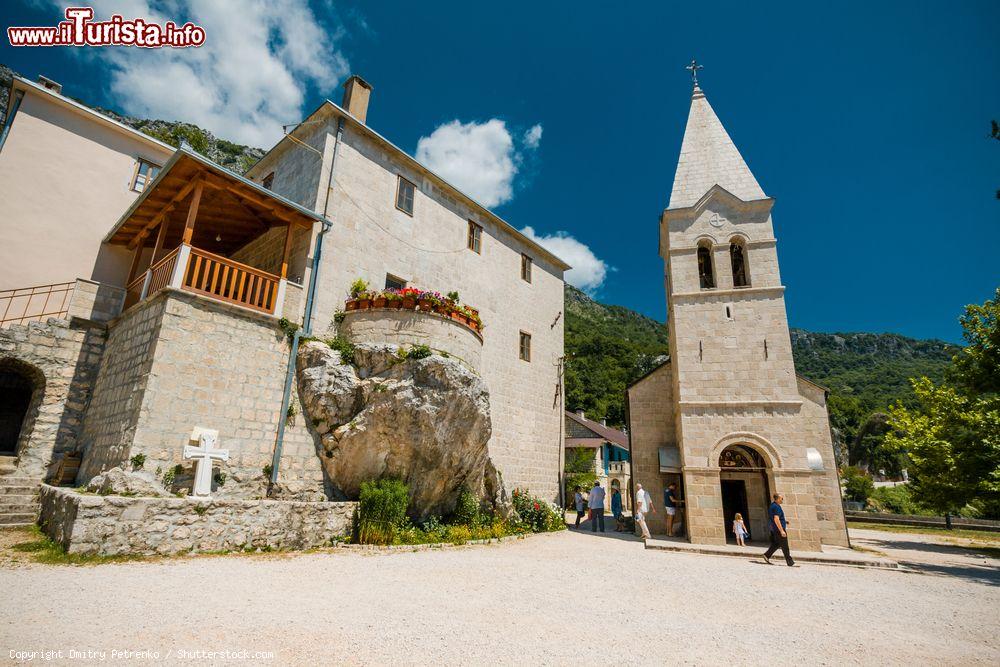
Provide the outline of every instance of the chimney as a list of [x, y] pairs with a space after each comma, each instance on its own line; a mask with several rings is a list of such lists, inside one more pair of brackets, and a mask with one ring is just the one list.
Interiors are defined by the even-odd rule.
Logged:
[[47, 89], [57, 94], [61, 93], [62, 88], [61, 84], [44, 76], [40, 75], [38, 77], [38, 83]]
[[577, 409], [576, 411], [576, 415], [582, 419], [586, 418], [585, 417], [585, 411], [582, 409]]
[[600, 424], [601, 422], [601, 425], [606, 427], [607, 426], [606, 419], [601, 419]]
[[352, 75], [344, 84], [344, 93], [341, 106], [355, 118], [362, 123], [366, 123], [366, 119], [368, 106], [372, 89], [372, 86], [362, 78], [356, 75]]

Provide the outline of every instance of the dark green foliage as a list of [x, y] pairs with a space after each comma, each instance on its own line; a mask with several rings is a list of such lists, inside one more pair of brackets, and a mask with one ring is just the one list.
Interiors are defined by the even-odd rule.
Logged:
[[131, 457], [130, 462], [133, 470], [139, 470], [143, 468], [146, 458], [146, 454], [139, 453]]
[[873, 479], [868, 474], [856, 467], [850, 466], [845, 468], [841, 471], [844, 487], [844, 494], [847, 500], [858, 502], [865, 503], [875, 490]]
[[488, 523], [489, 519], [482, 510], [480, 502], [468, 489], [463, 488], [459, 496], [452, 519], [452, 523], [474, 528], [479, 527]]
[[278, 324], [279, 328], [283, 331], [289, 342], [291, 342], [296, 331], [300, 328], [299, 324], [291, 321], [283, 317], [279, 319]]
[[353, 364], [354, 360], [355, 346], [345, 338], [340, 336], [326, 340], [325, 342], [333, 349], [340, 353], [341, 359], [344, 363]]
[[920, 505], [913, 499], [910, 487], [906, 484], [893, 487], [877, 487], [868, 498], [868, 505], [867, 509], [875, 511], [912, 515], [920, 515], [929, 514], [928, 510]]
[[433, 354], [431, 348], [426, 345], [413, 345], [406, 354], [407, 359], [416, 360], [427, 358]]
[[567, 409], [583, 409], [594, 419], [607, 418], [609, 425], [620, 426], [625, 423], [624, 395], [626, 386], [654, 368], [668, 350], [667, 326], [650, 318], [619, 306], [608, 306], [598, 303], [576, 288], [567, 285], [565, 292], [565, 345], [566, 361], [565, 380]]
[[408, 502], [408, 487], [403, 481], [395, 479], [383, 479], [361, 483], [358, 509], [357, 538], [359, 543], [384, 545], [393, 544], [398, 531], [406, 525], [407, 519], [406, 513]]
[[567, 449], [565, 467], [565, 492], [564, 496], [568, 507], [574, 507], [575, 488], [580, 485], [582, 492], [590, 489], [598, 478], [595, 471], [594, 458], [594, 450], [586, 448]]

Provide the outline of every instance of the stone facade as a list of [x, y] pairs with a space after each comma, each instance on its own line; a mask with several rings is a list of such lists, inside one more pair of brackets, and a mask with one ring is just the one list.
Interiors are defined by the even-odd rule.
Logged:
[[444, 316], [429, 312], [393, 309], [371, 309], [345, 312], [343, 320], [337, 328], [339, 334], [356, 343], [389, 343], [401, 346], [414, 345], [425, 345], [436, 351], [445, 353], [464, 362], [471, 370], [480, 371], [483, 339], [468, 327]]
[[[337, 146], [337, 119], [343, 112], [329, 103], [315, 113], [295, 136], [324, 153], [322, 158], [288, 140], [281, 142], [247, 175], [258, 183], [273, 171], [273, 191], [326, 215], [334, 224], [325, 240], [318, 284], [314, 331], [334, 328], [334, 315], [343, 309], [352, 281], [360, 277], [380, 289], [389, 274], [417, 288], [447, 292], [457, 289], [463, 301], [479, 309], [484, 324], [481, 369], [491, 394], [493, 432], [488, 450], [509, 488], [520, 487], [556, 501], [558, 497], [562, 458], [562, 407], [559, 366], [563, 353], [563, 264], [488, 211], [479, 206], [367, 128], [348, 117]], [[399, 176], [416, 185], [413, 216], [395, 207]], [[465, 248], [469, 221], [482, 226], [482, 245], [480, 253]], [[518, 359], [520, 333], [531, 334], [531, 362]], [[532, 282], [521, 280], [521, 254], [533, 259]], [[313, 242], [294, 249], [292, 265], [302, 264]], [[307, 265], [302, 280], [309, 283], [309, 269]]]
[[190, 498], [156, 498], [89, 495], [66, 489], [43, 485], [41, 489], [41, 513], [39, 522], [44, 532], [71, 554], [103, 556], [126, 555], [172, 555], [181, 553], [256, 550], [305, 549], [330, 545], [331, 541], [350, 534], [356, 502], [301, 502], [266, 500], [202, 500]]
[[[729, 528], [721, 486], [727, 480], [739, 481], [746, 503], [744, 519], [756, 539], [766, 539], [766, 510], [770, 493], [784, 493], [790, 543], [796, 549], [819, 550], [821, 543], [847, 545], [846, 527], [841, 506], [824, 390], [796, 377], [771, 217], [772, 200], [765, 196], [701, 92], [695, 89], [671, 200], [661, 219], [660, 250], [665, 263], [671, 362], [629, 389], [636, 480], [644, 484], [661, 507], [662, 489], [673, 469], [664, 469], [654, 455], [662, 448], [676, 447], [688, 537], [694, 542], [725, 544]], [[722, 468], [723, 452], [743, 448], [754, 461], [743, 468]], [[743, 248], [748, 281], [737, 281], [731, 258], [733, 244]], [[706, 285], [698, 249], [707, 248], [712, 278]]]
[[41, 480], [65, 452], [74, 451], [79, 443], [85, 411], [95, 383], [105, 343], [104, 326], [75, 318], [68, 320], [51, 318], [46, 322], [33, 322], [0, 329], [0, 371], [19, 375], [32, 385], [32, 394], [16, 449], [18, 477]]
[[126, 463], [135, 453], [146, 455], [145, 469], [166, 471], [179, 464], [189, 469], [192, 465], [181, 456], [195, 425], [219, 430], [219, 447], [230, 451], [230, 459], [219, 467], [229, 478], [226, 495], [237, 495], [242, 480], [251, 498], [259, 493], [259, 484], [250, 483], [261, 477], [264, 466], [270, 464], [279, 419], [287, 419], [281, 466], [282, 477], [303, 492], [323, 492], [324, 484], [316, 444], [296, 405], [293, 416], [279, 415], [289, 349], [287, 340], [273, 318], [182, 291], [166, 289], [127, 311], [110, 329], [106, 359], [97, 381], [84, 435], [85, 455], [79, 478], [83, 483], [98, 473]]

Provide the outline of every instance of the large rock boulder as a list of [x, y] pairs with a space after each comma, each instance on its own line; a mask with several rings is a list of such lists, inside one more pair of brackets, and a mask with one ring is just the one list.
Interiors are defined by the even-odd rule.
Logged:
[[152, 473], [141, 471], [127, 471], [120, 467], [115, 467], [92, 478], [87, 485], [88, 491], [102, 495], [138, 496], [155, 497], [166, 497], [171, 495], [161, 484]]
[[348, 499], [357, 499], [362, 482], [388, 476], [404, 480], [410, 487], [411, 512], [415, 518], [452, 513], [463, 486], [491, 505], [504, 505], [506, 499], [500, 477], [489, 458], [487, 446], [491, 433], [489, 393], [482, 379], [458, 360], [434, 354], [420, 359], [408, 358], [394, 345], [357, 345], [348, 364], [339, 353], [320, 341], [309, 341], [301, 346], [297, 361], [299, 393], [305, 415], [320, 436], [324, 451], [322, 462], [331, 484]]

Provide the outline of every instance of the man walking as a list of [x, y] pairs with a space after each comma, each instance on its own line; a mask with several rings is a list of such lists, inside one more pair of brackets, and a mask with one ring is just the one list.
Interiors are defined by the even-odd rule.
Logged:
[[591, 521], [591, 531], [596, 533], [598, 521], [599, 523], [601, 532], [605, 532], [604, 513], [605, 490], [600, 486], [600, 481], [595, 481], [594, 486], [590, 492], [588, 506], [591, 511], [592, 516]]
[[635, 519], [640, 528], [643, 539], [650, 539], [651, 536], [645, 521], [645, 514], [651, 511], [655, 512], [650, 494], [643, 488], [641, 483], [636, 483], [636, 493], [635, 504], [636, 510]]
[[794, 562], [790, 556], [786, 530], [787, 524], [782, 507], [783, 495], [779, 493], [775, 493], [769, 509], [770, 546], [763, 555], [764, 560], [771, 565], [770, 559], [778, 548], [782, 550], [787, 566], [794, 566]]
[[671, 482], [664, 491], [664, 504], [666, 513], [667, 531], [667, 535], [670, 537], [674, 536], [674, 530], [673, 528], [678, 505], [680, 501], [677, 497], [677, 485]]

